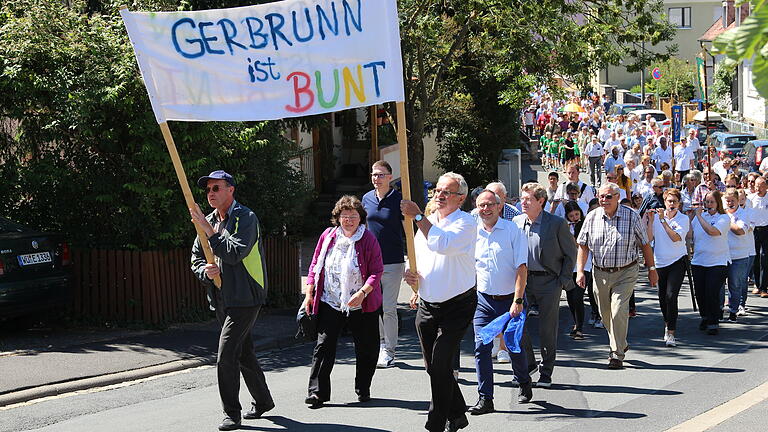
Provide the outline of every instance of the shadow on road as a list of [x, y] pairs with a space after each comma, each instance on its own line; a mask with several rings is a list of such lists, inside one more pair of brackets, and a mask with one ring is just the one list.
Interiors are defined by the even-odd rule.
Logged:
[[276, 425], [281, 427], [267, 427], [241, 426], [241, 429], [247, 430], [266, 431], [286, 431], [319, 432], [323, 431], [336, 432], [389, 432], [385, 429], [326, 423], [305, 423], [297, 421], [281, 416], [266, 416], [262, 418], [271, 421]]

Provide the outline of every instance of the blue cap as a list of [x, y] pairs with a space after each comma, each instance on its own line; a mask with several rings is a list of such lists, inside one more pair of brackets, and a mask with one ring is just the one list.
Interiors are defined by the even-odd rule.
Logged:
[[208, 176], [204, 176], [198, 179], [197, 183], [199, 187], [204, 188], [207, 186], [207, 182], [212, 179], [221, 180], [225, 180], [231, 186], [236, 186], [234, 179], [231, 175], [226, 172], [222, 170], [218, 170], [211, 172]]

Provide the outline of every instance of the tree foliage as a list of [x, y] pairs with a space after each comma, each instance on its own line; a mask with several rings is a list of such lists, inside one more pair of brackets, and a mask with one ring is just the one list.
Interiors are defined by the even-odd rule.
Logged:
[[[663, 62], [651, 64], [650, 69], [658, 67], [661, 73], [661, 78], [657, 80], [656, 79], [646, 80], [646, 92], [652, 93], [656, 93], [661, 97], [670, 97], [678, 101], [687, 101], [694, 98], [695, 94], [695, 80], [696, 74], [694, 65], [690, 64], [686, 61], [678, 58], [670, 58]], [[631, 90], [639, 92], [640, 87], [636, 86]]]
[[[534, 2], [511, 0], [399, 0], [405, 81], [405, 102], [407, 119], [412, 196], [419, 197], [418, 189], [423, 177], [423, 136], [436, 125], [449, 103], [462, 100], [463, 85], [456, 75], [486, 83], [494, 82], [495, 98], [514, 108], [520, 108], [527, 94], [536, 84], [553, 82], [554, 78], [563, 77], [583, 85], [593, 73], [604, 67], [623, 61], [629, 70], [636, 70], [654, 60], [667, 59], [674, 50], [674, 45], [664, 52], [654, 53], [650, 49], [673, 36], [675, 30], [661, 17], [662, 3], [657, 0], [587, 0], [583, 1], [553, 0]], [[447, 136], [462, 141], [472, 134], [468, 131]], [[495, 165], [497, 153], [488, 158], [489, 163]], [[468, 53], [476, 62], [466, 63]], [[484, 169], [493, 171], [495, 167], [486, 165]], [[477, 102], [463, 106], [478, 107]]]
[[[151, 109], [124, 26], [113, 3], [108, 9], [98, 2], [74, 2], [71, 8], [59, 0], [6, 0], [0, 8], [0, 95], [0, 173], [6, 181], [0, 191], [0, 214], [38, 228], [65, 232], [76, 245], [105, 247], [160, 248], [189, 245], [194, 232], [168, 153]], [[193, 186], [196, 178], [218, 168], [234, 173], [238, 182], [236, 197], [256, 212], [268, 232], [295, 231], [302, 226], [304, 204], [310, 196], [303, 175], [288, 165], [292, 144], [282, 137], [283, 127], [280, 122], [255, 122], [247, 123], [174, 123], [170, 126], [198, 202], [206, 203], [202, 192]], [[151, 10], [166, 10], [178, 7], [173, 1], [151, 0], [136, 5]]]
[[[768, 0], [751, 0], [751, 14], [738, 26], [718, 36], [715, 40], [713, 45], [717, 54], [725, 54], [731, 64], [746, 61], [752, 61], [752, 73], [754, 86], [762, 97], [768, 99], [768, 30]], [[739, 4], [745, 3], [747, 0], [741, 0]]]

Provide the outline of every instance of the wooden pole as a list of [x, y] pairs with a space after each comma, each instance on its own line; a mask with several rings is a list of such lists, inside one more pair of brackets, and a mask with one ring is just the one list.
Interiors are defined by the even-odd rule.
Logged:
[[[182, 164], [167, 122], [162, 122], [159, 125], [169, 152], [179, 182], [188, 208], [195, 208], [196, 205]], [[196, 231], [208, 263], [215, 263], [214, 256], [204, 231], [196, 224], [194, 224]], [[219, 275], [214, 278], [214, 283], [217, 288], [221, 289], [221, 279]]]
[[[400, 169], [402, 192], [404, 200], [411, 200], [410, 181], [409, 177], [406, 124], [404, 102], [396, 102], [397, 120], [397, 126], [396, 131], [400, 154]], [[405, 217], [403, 222], [406, 238], [407, 251], [410, 271], [417, 273], [415, 254], [414, 233], [414, 225], [413, 218], [409, 217]], [[411, 287], [415, 293], [418, 293], [418, 285]]]
[[369, 166], [379, 160], [378, 145], [378, 126], [377, 109], [377, 105], [374, 105], [369, 108], [370, 109], [371, 135], [371, 160]]

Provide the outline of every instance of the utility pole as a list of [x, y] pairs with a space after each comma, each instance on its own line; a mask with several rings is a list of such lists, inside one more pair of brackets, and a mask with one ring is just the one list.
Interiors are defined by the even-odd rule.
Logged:
[[645, 42], [643, 41], [641, 46], [642, 46], [641, 50], [642, 54], [641, 53], [641, 58], [643, 58], [643, 62], [640, 73], [641, 85], [640, 83], [641, 89], [641, 103], [644, 104], [646, 103], [645, 79], [645, 69], [646, 67], [644, 58], [645, 50]]

